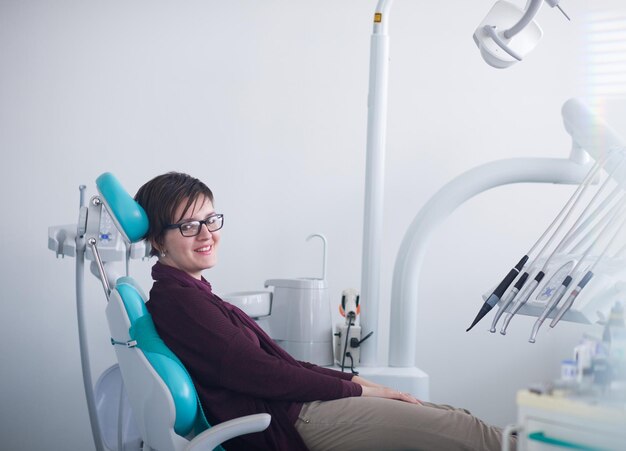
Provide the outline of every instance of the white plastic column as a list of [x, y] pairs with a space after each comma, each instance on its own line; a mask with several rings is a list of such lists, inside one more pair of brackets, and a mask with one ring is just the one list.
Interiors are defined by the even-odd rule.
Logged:
[[362, 267], [360, 302], [361, 306], [361, 325], [364, 332], [375, 331], [370, 343], [362, 347], [361, 354], [361, 364], [367, 366], [377, 366], [380, 353], [381, 338], [378, 325], [380, 290], [380, 270], [383, 215], [385, 145], [386, 131], [389, 39], [387, 35], [388, 14], [393, 0], [380, 0], [376, 8], [370, 52], [370, 74], [369, 83], [366, 167]]
[[440, 189], [424, 206], [413, 220], [402, 241], [395, 264], [392, 284], [389, 353], [389, 365], [396, 367], [414, 367], [417, 342], [417, 317], [419, 276], [428, 240], [433, 230], [459, 206], [472, 197], [487, 190], [501, 185], [526, 182], [545, 183], [579, 184], [589, 171], [590, 166], [578, 164], [568, 159], [530, 158], [516, 158], [491, 162], [472, 169], [462, 174]]

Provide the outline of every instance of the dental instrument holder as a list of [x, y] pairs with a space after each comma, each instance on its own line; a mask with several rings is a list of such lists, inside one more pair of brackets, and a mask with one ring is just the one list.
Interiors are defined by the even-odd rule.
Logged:
[[[598, 266], [597, 274], [591, 274], [584, 272], [573, 278], [564, 294], [563, 299], [568, 299], [564, 302], [571, 302], [570, 308], [559, 315], [559, 307], [554, 309], [546, 315], [544, 319], [553, 318], [558, 318], [555, 324], [560, 320], [584, 324], [593, 324], [601, 318], [602, 312], [607, 310], [615, 299], [626, 296], [626, 268], [620, 262], [607, 260]], [[539, 284], [539, 289], [535, 289], [526, 303], [517, 310], [516, 314], [521, 315], [540, 318], [550, 299], [541, 299], [541, 294], [545, 287]], [[549, 281], [564, 263], [576, 257], [565, 254], [559, 254], [547, 269], [545, 280]], [[514, 304], [503, 307], [505, 312], [509, 313], [515, 308]], [[594, 262], [594, 256], [588, 257], [589, 265]], [[556, 280], [555, 283], [562, 284], [564, 280]], [[483, 299], [487, 298], [488, 294], [484, 294]], [[503, 299], [507, 300], [508, 292]], [[501, 308], [504, 301], [501, 301]]]
[[[586, 324], [594, 324], [598, 319], [598, 313], [609, 308], [610, 304], [615, 298], [626, 294], [626, 288], [623, 283], [626, 278], [626, 274], [619, 270], [620, 266], [619, 261], [612, 263], [608, 261], [604, 266], [609, 273], [604, 273], [602, 264], [593, 274], [581, 274], [580, 280], [570, 284], [570, 291], [566, 291], [565, 303], [558, 309], [553, 309], [546, 318], [553, 318], [551, 328], [561, 320]], [[573, 139], [573, 148], [582, 149], [593, 159], [598, 160], [610, 153], [614, 153], [618, 156], [625, 154], [625, 141], [603, 120], [599, 117], [580, 99], [569, 99], [562, 107], [563, 125]], [[620, 158], [607, 158], [604, 170], [613, 177], [615, 182], [624, 189], [626, 185], [626, 165], [619, 167]], [[520, 307], [518, 313], [523, 315], [540, 317], [547, 304], [532, 297], [527, 303]], [[511, 312], [511, 306], [504, 306], [507, 312]], [[559, 261], [569, 258], [574, 256], [562, 256]]]
[[[127, 273], [129, 258], [142, 258], [149, 255], [149, 248], [144, 242], [134, 243], [128, 246], [116, 228], [110, 215], [103, 209], [104, 205], [99, 196], [92, 197], [86, 207], [84, 203], [84, 195], [85, 185], [79, 186], [80, 196], [78, 224], [48, 227], [48, 248], [56, 253], [57, 257], [76, 257], [76, 301], [79, 341], [82, 375], [90, 423], [96, 450], [103, 451], [105, 448], [99, 423], [95, 399], [87, 340], [84, 299], [84, 272], [85, 260], [91, 260], [96, 266], [91, 271], [100, 279], [107, 299], [114, 282], [111, 275], [119, 272], [107, 268], [125, 263], [124, 273]], [[109, 279], [101, 274], [105, 265], [109, 274]]]
[[404, 367], [414, 367], [417, 343], [417, 332], [415, 328], [419, 295], [419, 277], [429, 238], [438, 226], [457, 208], [471, 198], [485, 191], [503, 185], [517, 183], [544, 183], [579, 184], [589, 172], [590, 165], [588, 155], [575, 145], [569, 158], [517, 158], [494, 161], [474, 168], [460, 175], [441, 188], [420, 210], [409, 227], [402, 241], [395, 263], [392, 286], [391, 323], [395, 326], [390, 336], [389, 353], [391, 366]]

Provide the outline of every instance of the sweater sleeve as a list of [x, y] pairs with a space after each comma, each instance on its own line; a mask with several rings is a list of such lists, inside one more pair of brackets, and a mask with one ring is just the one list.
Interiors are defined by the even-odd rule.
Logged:
[[331, 368], [325, 367], [321, 367], [311, 363], [307, 362], [299, 361], [300, 364], [306, 368], [319, 373], [349, 381], [353, 378], [353, 374], [350, 372], [342, 372]]
[[171, 290], [166, 299], [151, 304], [151, 312], [158, 330], [164, 340], [185, 364], [192, 375], [207, 384], [221, 387], [244, 394], [264, 399], [304, 402], [319, 400], [328, 400], [361, 395], [363, 388], [358, 384], [293, 363], [268, 353], [247, 337], [244, 331], [231, 322], [230, 318], [202, 292], [188, 289]]

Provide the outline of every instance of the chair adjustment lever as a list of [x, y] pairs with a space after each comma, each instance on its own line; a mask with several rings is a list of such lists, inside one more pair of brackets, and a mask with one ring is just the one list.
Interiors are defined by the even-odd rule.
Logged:
[[117, 341], [112, 338], [111, 339], [111, 344], [114, 345], [123, 345], [129, 348], [135, 347], [137, 345], [137, 341], [136, 340], [122, 341]]

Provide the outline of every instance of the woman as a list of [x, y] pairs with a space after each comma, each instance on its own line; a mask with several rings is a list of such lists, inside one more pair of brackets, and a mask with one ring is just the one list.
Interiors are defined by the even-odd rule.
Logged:
[[154, 284], [146, 305], [163, 340], [185, 365], [193, 380], [209, 422], [214, 424], [245, 415], [267, 412], [273, 418], [267, 431], [241, 436], [226, 443], [225, 448], [236, 450], [371, 450], [394, 449], [451, 450], [460, 449], [477, 450], [500, 449], [501, 430], [483, 423], [464, 410], [417, 401], [412, 395], [378, 385], [357, 376], [297, 361], [278, 346], [241, 310], [223, 301], [212, 292], [210, 283], [202, 277], [202, 271], [216, 265], [223, 216], [215, 212], [212, 191], [199, 180], [184, 174], [171, 172], [154, 178], [139, 189], [136, 199], [146, 212], [150, 223], [147, 238], [152, 245], [152, 254], [159, 258], [152, 270]]

